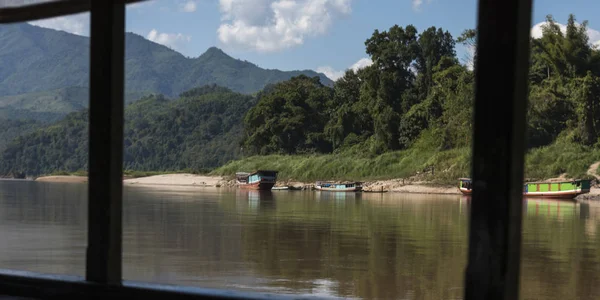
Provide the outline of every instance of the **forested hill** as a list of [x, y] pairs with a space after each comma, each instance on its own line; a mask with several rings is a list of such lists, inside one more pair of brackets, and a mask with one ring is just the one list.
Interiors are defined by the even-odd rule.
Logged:
[[[324, 83], [331, 85], [331, 81], [323, 75], [309, 70], [287, 72], [263, 69], [251, 63], [235, 59], [216, 48], [211, 48], [197, 58], [188, 58], [162, 45], [150, 41], [134, 33], [126, 33], [126, 90], [135, 95], [154, 93], [175, 97], [184, 91], [203, 85], [217, 84], [242, 93], [253, 93], [262, 89], [265, 85], [285, 80], [297, 75], [320, 76]], [[38, 27], [24, 23], [0, 26], [0, 96], [14, 95], [54, 90], [71, 87], [87, 87], [89, 79], [89, 38], [55, 30]]]
[[[214, 172], [231, 175], [234, 171], [258, 168], [279, 169], [283, 178], [308, 179], [359, 179], [410, 176], [434, 165], [436, 177], [451, 181], [469, 174], [474, 79], [473, 72], [458, 60], [455, 50], [456, 42], [474, 46], [475, 30], [467, 30], [456, 39], [447, 31], [432, 26], [420, 32], [412, 24], [404, 27], [396, 25], [384, 31], [375, 31], [364, 43], [373, 64], [357, 71], [349, 70], [330, 88], [316, 77], [298, 76], [286, 81], [268, 85], [253, 98], [212, 86], [186, 93], [177, 101], [169, 103], [158, 97], [147, 98], [127, 108], [125, 168], [143, 170], [197, 169], [217, 166], [243, 154], [244, 159]], [[543, 179], [565, 174], [571, 177], [583, 177], [591, 163], [600, 160], [600, 51], [590, 44], [585, 21], [579, 24], [572, 15], [564, 31], [550, 16], [541, 38], [532, 38], [529, 83], [530, 89], [528, 110], [526, 178]], [[7, 148], [1, 157], [0, 174], [13, 171], [34, 174], [86, 168], [85, 114], [74, 114], [56, 125], [21, 138]]]
[[[124, 168], [138, 170], [200, 170], [221, 165], [232, 159], [239, 158], [243, 116], [254, 103], [253, 97], [233, 92], [228, 89], [215, 86], [206, 86], [185, 92], [179, 99], [170, 101], [163, 96], [148, 96], [126, 107]], [[57, 171], [73, 171], [86, 169], [88, 156], [88, 138], [87, 111], [70, 113], [66, 118], [50, 126], [20, 137], [13, 141], [0, 156], [0, 174], [17, 176], [22, 174], [31, 175], [46, 174]]]
[[[374, 64], [356, 72], [349, 70], [337, 81], [332, 89], [313, 83], [308, 79], [296, 79], [276, 85], [272, 93], [261, 98], [245, 117], [244, 147], [252, 154], [263, 156], [268, 155], [317, 153], [325, 154], [338, 153], [341, 158], [329, 157], [327, 165], [312, 156], [305, 158], [301, 165], [314, 167], [304, 173], [282, 174], [295, 178], [307, 178], [306, 174], [328, 174], [332, 177], [342, 177], [346, 174], [355, 174], [359, 177], [396, 176], [410, 176], [430, 165], [436, 165], [443, 170], [437, 174], [453, 180], [460, 176], [468, 176], [470, 141], [472, 130], [473, 72], [459, 62], [455, 53], [455, 42], [475, 46], [475, 30], [467, 30], [456, 40], [445, 30], [433, 27], [420, 32], [412, 25], [404, 27], [394, 26], [386, 31], [376, 31], [365, 42], [366, 50]], [[591, 45], [587, 33], [586, 22], [577, 23], [571, 15], [565, 30], [549, 15], [541, 38], [531, 38], [530, 86], [527, 135], [529, 151], [526, 176], [533, 178], [546, 178], [563, 174], [575, 177], [586, 176], [586, 170], [593, 161], [600, 159], [600, 50]], [[275, 159], [266, 157], [261, 167], [274, 168]], [[339, 164], [334, 163], [349, 156], [355, 157], [349, 163]], [[302, 170], [299, 164], [292, 167], [287, 166], [281, 170]], [[247, 167], [243, 162], [234, 165], [239, 168]], [[354, 166], [352, 161], [362, 162]]]

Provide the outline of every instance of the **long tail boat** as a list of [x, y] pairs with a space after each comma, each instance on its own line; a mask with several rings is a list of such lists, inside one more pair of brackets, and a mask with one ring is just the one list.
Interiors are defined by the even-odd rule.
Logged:
[[268, 170], [258, 170], [250, 173], [246, 172], [240, 172], [236, 173], [236, 182], [240, 188], [258, 190], [271, 190], [276, 182], [278, 171]]
[[[529, 182], [524, 184], [523, 195], [525, 197], [539, 197], [546, 198], [569, 199], [573, 199], [579, 195], [589, 193], [591, 188], [591, 180], [583, 180], [580, 179], [576, 180], [555, 182]], [[459, 189], [464, 195], [472, 195], [472, 182], [470, 178], [459, 178]]]
[[529, 182], [524, 185], [524, 195], [528, 197], [558, 198], [565, 199], [572, 199], [581, 194], [589, 193], [591, 188], [591, 180], [571, 180], [573, 181], [549, 182]]
[[362, 186], [360, 182], [355, 182], [337, 183], [318, 181], [317, 181], [315, 185], [315, 189], [321, 191], [347, 192], [358, 192], [362, 190]]
[[460, 192], [466, 195], [471, 195], [472, 193], [472, 183], [470, 178], [460, 178], [459, 181], [459, 188]]

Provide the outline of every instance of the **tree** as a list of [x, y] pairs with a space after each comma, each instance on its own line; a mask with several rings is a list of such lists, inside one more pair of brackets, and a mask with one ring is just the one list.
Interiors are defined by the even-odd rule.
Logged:
[[433, 82], [433, 78], [434, 67], [436, 67], [442, 58], [455, 59], [455, 42], [452, 36], [448, 31], [443, 31], [441, 28], [431, 27], [421, 33], [418, 40], [419, 47], [419, 51], [417, 55], [415, 67], [418, 75], [417, 80], [417, 84], [419, 87], [419, 95], [422, 100], [428, 95]]
[[258, 97], [258, 102], [247, 114], [244, 120], [245, 130], [244, 147], [252, 154], [263, 154], [279, 153], [292, 154], [312, 152], [331, 152], [331, 145], [324, 133], [324, 127], [330, 114], [329, 106], [333, 97], [333, 89], [322, 85], [318, 77], [310, 78], [302, 75], [274, 85], [269, 93], [261, 93]]

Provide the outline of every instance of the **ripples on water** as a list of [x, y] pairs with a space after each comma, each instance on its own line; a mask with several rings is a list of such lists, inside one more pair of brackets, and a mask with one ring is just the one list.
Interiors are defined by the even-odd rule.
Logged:
[[[254, 291], [372, 299], [461, 299], [468, 238], [467, 225], [469, 201], [461, 196], [406, 195], [392, 193], [378, 194], [284, 191], [263, 192], [212, 188], [184, 188], [126, 187], [124, 205], [124, 278], [130, 280]], [[87, 185], [12, 181], [0, 181], [0, 267], [48, 273], [83, 275], [85, 263], [87, 198]], [[521, 292], [523, 299], [600, 299], [600, 289], [597, 285], [600, 269], [600, 241], [596, 235], [600, 204], [537, 200], [524, 202], [524, 220]]]

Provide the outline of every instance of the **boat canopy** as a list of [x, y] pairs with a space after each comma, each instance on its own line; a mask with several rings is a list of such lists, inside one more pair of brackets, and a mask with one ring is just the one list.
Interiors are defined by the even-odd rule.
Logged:
[[529, 182], [524, 183], [526, 184], [548, 184], [567, 183], [572, 183], [584, 181], [592, 181], [588, 179], [573, 179], [575, 180], [571, 180], [553, 181], [545, 181]]

